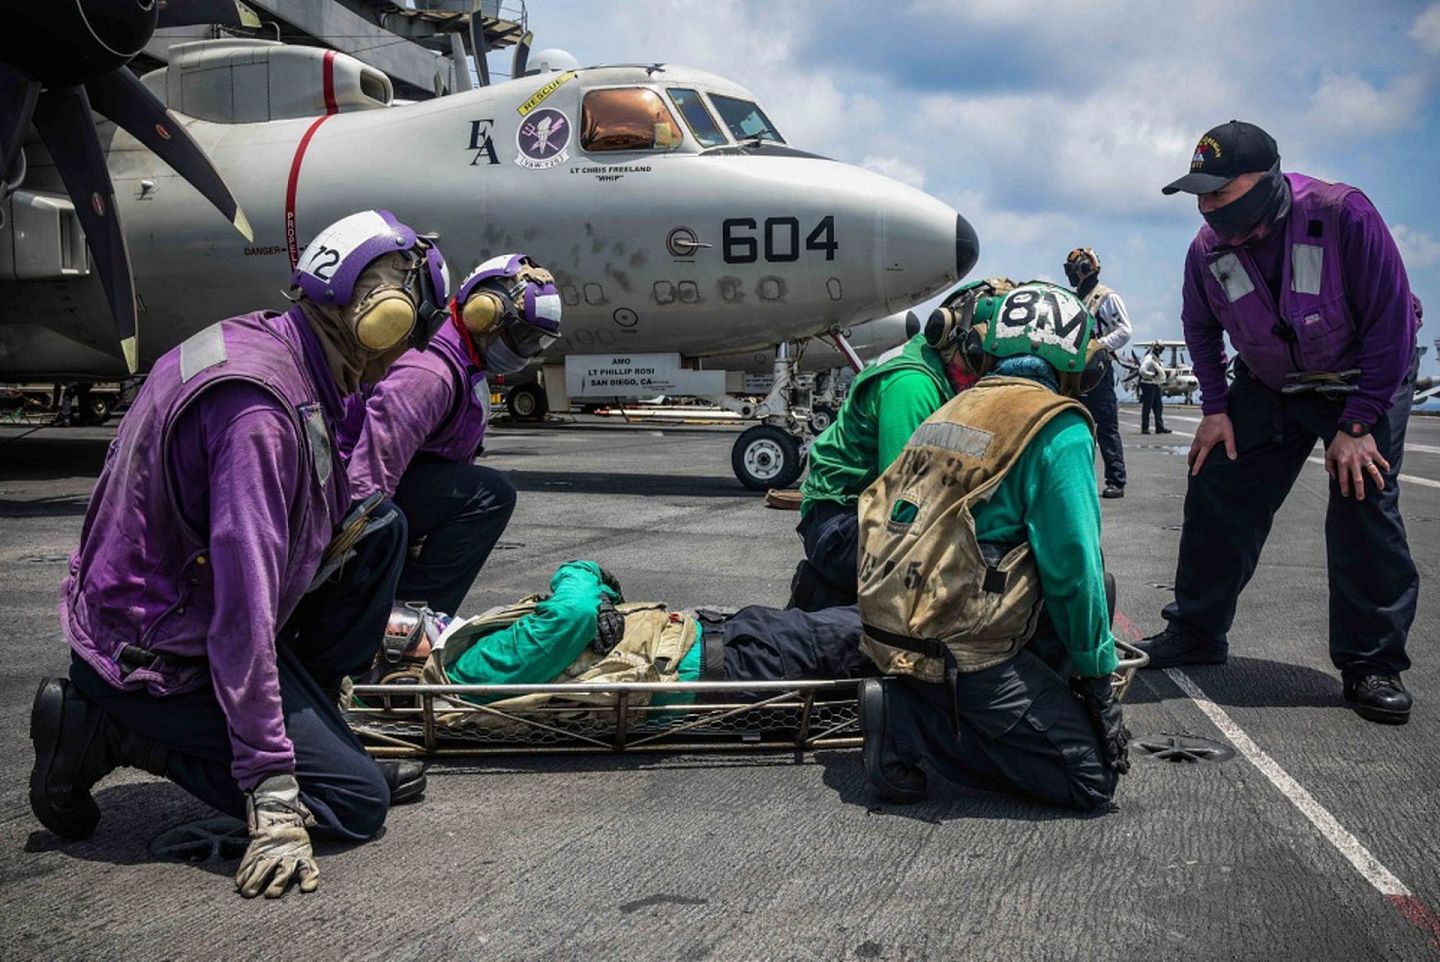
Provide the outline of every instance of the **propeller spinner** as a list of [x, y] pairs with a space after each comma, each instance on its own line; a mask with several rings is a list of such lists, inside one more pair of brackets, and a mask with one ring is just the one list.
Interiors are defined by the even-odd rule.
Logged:
[[128, 256], [105, 158], [90, 112], [97, 111], [130, 133], [195, 187], [250, 241], [254, 234], [239, 204], [190, 134], [125, 66], [147, 43], [157, 24], [158, 0], [73, 0], [67, 3], [3, 2], [7, 29], [0, 32], [0, 200], [18, 187], [25, 176], [25, 160], [21, 145], [27, 127], [33, 123], [54, 160], [74, 204], [114, 319], [122, 353], [131, 373], [138, 369], [136, 300]]

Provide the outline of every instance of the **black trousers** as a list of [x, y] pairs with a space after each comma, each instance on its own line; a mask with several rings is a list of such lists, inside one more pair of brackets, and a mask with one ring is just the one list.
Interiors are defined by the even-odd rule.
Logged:
[[924, 683], [903, 677], [887, 681], [885, 732], [891, 743], [886, 754], [908, 765], [926, 764], [936, 774], [957, 785], [981, 790], [1025, 794], [1049, 803], [1089, 811], [1107, 804], [1115, 792], [1118, 775], [1105, 763], [1097, 732], [1081, 703], [1067, 685], [1071, 670], [1067, 653], [1044, 619], [1040, 630], [1025, 648], [996, 667], [957, 675], [952, 696], [947, 684]]
[[797, 566], [787, 607], [808, 611], [815, 611], [838, 606], [855, 605], [857, 597], [858, 519], [857, 508], [828, 501], [821, 501], [814, 504], [797, 525], [796, 530], [803, 540], [805, 557]]
[[424, 540], [417, 556], [406, 561], [394, 599], [407, 602], [424, 602], [437, 611], [455, 614], [509, 522], [517, 500], [514, 486], [504, 474], [487, 467], [420, 456], [410, 464], [397, 486], [395, 502], [405, 514], [412, 542]]
[[833, 607], [813, 612], [757, 606], [745, 607], [721, 623], [703, 623], [702, 677], [738, 681], [854, 678], [877, 673], [871, 660], [858, 649], [863, 630], [856, 605]]
[[1094, 419], [1096, 438], [1104, 466], [1105, 484], [1123, 488], [1127, 481], [1122, 442], [1119, 429], [1118, 404], [1114, 385], [1113, 372], [1107, 372], [1094, 389], [1079, 398]]
[[1142, 382], [1139, 386], [1141, 402], [1141, 423], [1142, 431], [1148, 431], [1152, 413], [1156, 430], [1160, 431], [1164, 430], [1163, 411], [1163, 394], [1159, 385]]
[[[1283, 396], [1254, 379], [1239, 361], [1228, 400], [1238, 456], [1232, 463], [1221, 448], [1211, 451], [1199, 475], [1188, 481], [1174, 599], [1162, 614], [1197, 640], [1225, 647], [1239, 596], [1254, 572], [1275, 515], [1312, 452], [1317, 439], [1326, 444], [1333, 438], [1343, 405], [1314, 394]], [[1367, 476], [1364, 501], [1340, 496], [1338, 482], [1331, 478], [1325, 526], [1329, 588], [1329, 644], [1332, 661], [1344, 675], [1403, 671], [1411, 665], [1404, 649], [1418, 598], [1418, 579], [1399, 508], [1399, 478], [1413, 393], [1413, 366], [1387, 414], [1373, 428], [1375, 443], [1391, 466], [1381, 492]]]
[[[390, 804], [390, 792], [381, 773], [339, 713], [334, 692], [343, 675], [358, 672], [369, 664], [379, 646], [404, 557], [406, 535], [403, 518], [372, 533], [356, 546], [356, 554], [334, 578], [307, 595], [280, 633], [277, 659], [286, 733], [293, 743], [301, 798], [316, 819], [315, 832], [334, 838], [361, 841], [374, 835], [383, 824]], [[170, 748], [166, 774], [171, 780], [220, 812], [244, 819], [246, 798], [231, 774], [232, 751], [226, 720], [212, 687], [165, 698], [114, 689], [80, 658], [73, 657], [70, 674], [74, 685], [122, 726]]]

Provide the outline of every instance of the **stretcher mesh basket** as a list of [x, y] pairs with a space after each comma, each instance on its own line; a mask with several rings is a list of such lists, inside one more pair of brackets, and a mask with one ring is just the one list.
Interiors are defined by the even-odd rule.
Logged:
[[[557, 684], [513, 685], [390, 684], [354, 686], [347, 721], [372, 754], [380, 757], [635, 751], [798, 750], [857, 747], [861, 744], [856, 699], [857, 680], [812, 680], [808, 681]], [[1116, 642], [1122, 659], [1114, 681], [1117, 696], [1122, 698], [1136, 672], [1149, 658], [1126, 643]], [[552, 695], [552, 703], [515, 709], [498, 704], [478, 704], [467, 699], [507, 699], [533, 695]], [[689, 703], [649, 704], [650, 698], [692, 696]], [[589, 703], [566, 702], [565, 696], [581, 690]]]

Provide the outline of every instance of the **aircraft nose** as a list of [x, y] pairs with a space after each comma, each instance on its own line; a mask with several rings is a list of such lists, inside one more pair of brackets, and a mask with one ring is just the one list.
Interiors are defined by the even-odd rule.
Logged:
[[957, 281], [964, 278], [974, 266], [978, 260], [980, 250], [978, 237], [972, 225], [961, 215], [957, 213], [955, 229]]
[[918, 190], [896, 185], [879, 202], [883, 224], [883, 287], [887, 310], [900, 313], [955, 283], [973, 267], [978, 257], [978, 241], [971, 225], [949, 205]]

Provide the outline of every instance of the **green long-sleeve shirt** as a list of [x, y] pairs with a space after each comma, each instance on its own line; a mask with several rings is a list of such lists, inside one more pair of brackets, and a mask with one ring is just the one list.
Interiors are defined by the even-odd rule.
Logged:
[[603, 596], [618, 600], [616, 595], [602, 584], [599, 565], [591, 561], [572, 561], [561, 565], [550, 580], [550, 596], [537, 604], [534, 612], [474, 642], [452, 664], [446, 663], [446, 673], [453, 682], [467, 684], [545, 684], [556, 678], [578, 657], [596, 636], [598, 608]]
[[941, 356], [926, 343], [922, 334], [907, 343], [899, 356], [859, 374], [833, 424], [816, 439], [809, 452], [809, 474], [801, 486], [803, 514], [818, 501], [831, 501], [854, 506], [860, 493], [899, 456], [915, 429], [954, 395]]
[[982, 542], [1013, 545], [1028, 540], [1036, 563], [1046, 607], [1059, 638], [1070, 654], [1077, 673], [1091, 678], [1113, 672], [1118, 663], [1105, 600], [1103, 563], [1100, 547], [1100, 513], [1094, 475], [1094, 440], [1088, 424], [1080, 413], [1066, 410], [1055, 417], [1035, 436], [988, 500], [973, 507], [977, 539]]
[[[537, 603], [534, 612], [476, 641], [445, 669], [452, 682], [463, 684], [543, 684], [553, 681], [578, 658], [597, 633], [597, 611], [603, 596], [617, 602], [617, 596], [601, 582], [599, 565], [590, 561], [573, 561], [562, 564], [551, 578], [549, 597]], [[699, 680], [701, 648], [697, 624], [697, 639], [678, 667], [679, 681]], [[693, 696], [657, 696], [654, 705], [690, 700]]]

